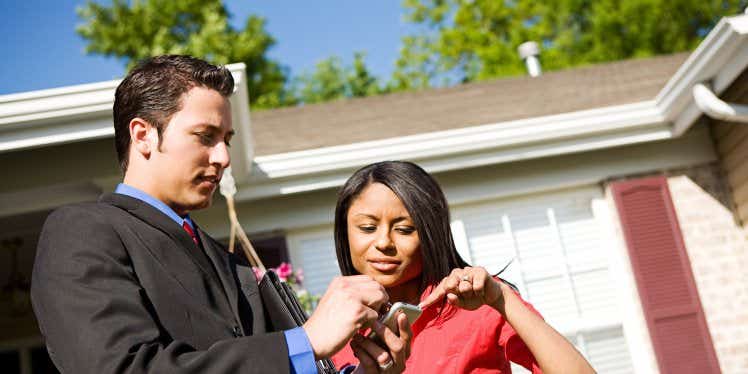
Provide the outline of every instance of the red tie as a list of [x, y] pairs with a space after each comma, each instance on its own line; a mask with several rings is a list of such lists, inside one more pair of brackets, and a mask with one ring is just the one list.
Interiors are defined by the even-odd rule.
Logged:
[[189, 234], [195, 244], [199, 246], [198, 241], [198, 240], [195, 233], [187, 221], [184, 221], [182, 226], [185, 231]]

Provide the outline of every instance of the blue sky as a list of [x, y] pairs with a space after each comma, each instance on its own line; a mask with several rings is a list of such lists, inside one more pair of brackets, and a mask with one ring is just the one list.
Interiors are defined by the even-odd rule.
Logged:
[[[241, 27], [249, 14], [256, 14], [266, 18], [268, 32], [276, 38], [277, 43], [268, 55], [290, 68], [293, 75], [312, 69], [317, 61], [333, 55], [339, 55], [347, 64], [355, 51], [365, 51], [367, 64], [372, 72], [381, 78], [388, 78], [400, 49], [400, 37], [414, 31], [415, 27], [404, 22], [400, 0], [355, 1], [333, 0], [301, 1], [297, 0], [231, 0], [226, 2], [234, 26]], [[89, 55], [84, 52], [85, 42], [75, 32], [75, 26], [80, 22], [74, 10], [86, 0], [12, 0], [3, 4], [3, 10], [0, 14], [0, 34], [6, 38], [0, 50], [0, 95], [121, 78], [124, 74], [124, 62], [115, 59]]]

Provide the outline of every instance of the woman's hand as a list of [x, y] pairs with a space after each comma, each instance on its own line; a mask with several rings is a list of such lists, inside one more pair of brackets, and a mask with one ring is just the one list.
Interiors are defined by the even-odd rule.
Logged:
[[489, 305], [502, 312], [503, 306], [503, 286], [499, 281], [495, 279], [482, 267], [466, 267], [461, 269], [455, 269], [437, 285], [437, 287], [418, 305], [422, 308], [425, 308], [445, 297], [450, 304], [469, 310], [474, 310], [484, 305]]
[[350, 344], [355, 356], [359, 359], [359, 365], [353, 373], [401, 373], [405, 368], [405, 363], [410, 354], [410, 343], [412, 336], [410, 325], [405, 314], [401, 312], [397, 317], [397, 323], [396, 327], [397, 331], [393, 331], [384, 325], [378, 322], [372, 327], [387, 347], [382, 347], [370, 339], [358, 334], [355, 335]]

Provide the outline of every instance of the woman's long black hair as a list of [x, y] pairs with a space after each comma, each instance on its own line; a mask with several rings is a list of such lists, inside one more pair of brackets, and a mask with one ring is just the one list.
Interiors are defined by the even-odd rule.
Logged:
[[384, 161], [365, 166], [354, 173], [339, 191], [335, 214], [335, 238], [336, 250], [339, 266], [343, 275], [359, 275], [352, 263], [350, 252], [347, 228], [347, 214], [352, 203], [366, 187], [373, 183], [380, 183], [386, 186], [396, 194], [402, 202], [410, 215], [419, 235], [423, 266], [420, 289], [424, 290], [428, 285], [436, 285], [454, 269], [469, 266], [458, 254], [451, 232], [449, 211], [446, 199], [437, 182], [424, 170], [414, 163], [401, 161]]

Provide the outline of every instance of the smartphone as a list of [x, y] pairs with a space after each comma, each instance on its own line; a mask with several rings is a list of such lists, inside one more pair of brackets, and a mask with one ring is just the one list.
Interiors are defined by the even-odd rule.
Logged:
[[[393, 331], [397, 331], [397, 316], [403, 312], [406, 316], [410, 325], [414, 323], [422, 313], [422, 309], [418, 306], [401, 302], [397, 302], [392, 305], [387, 313], [380, 317], [379, 322], [385, 325]], [[377, 336], [376, 332], [372, 329], [367, 336], [376, 342], [382, 347], [386, 347], [386, 344]]]

